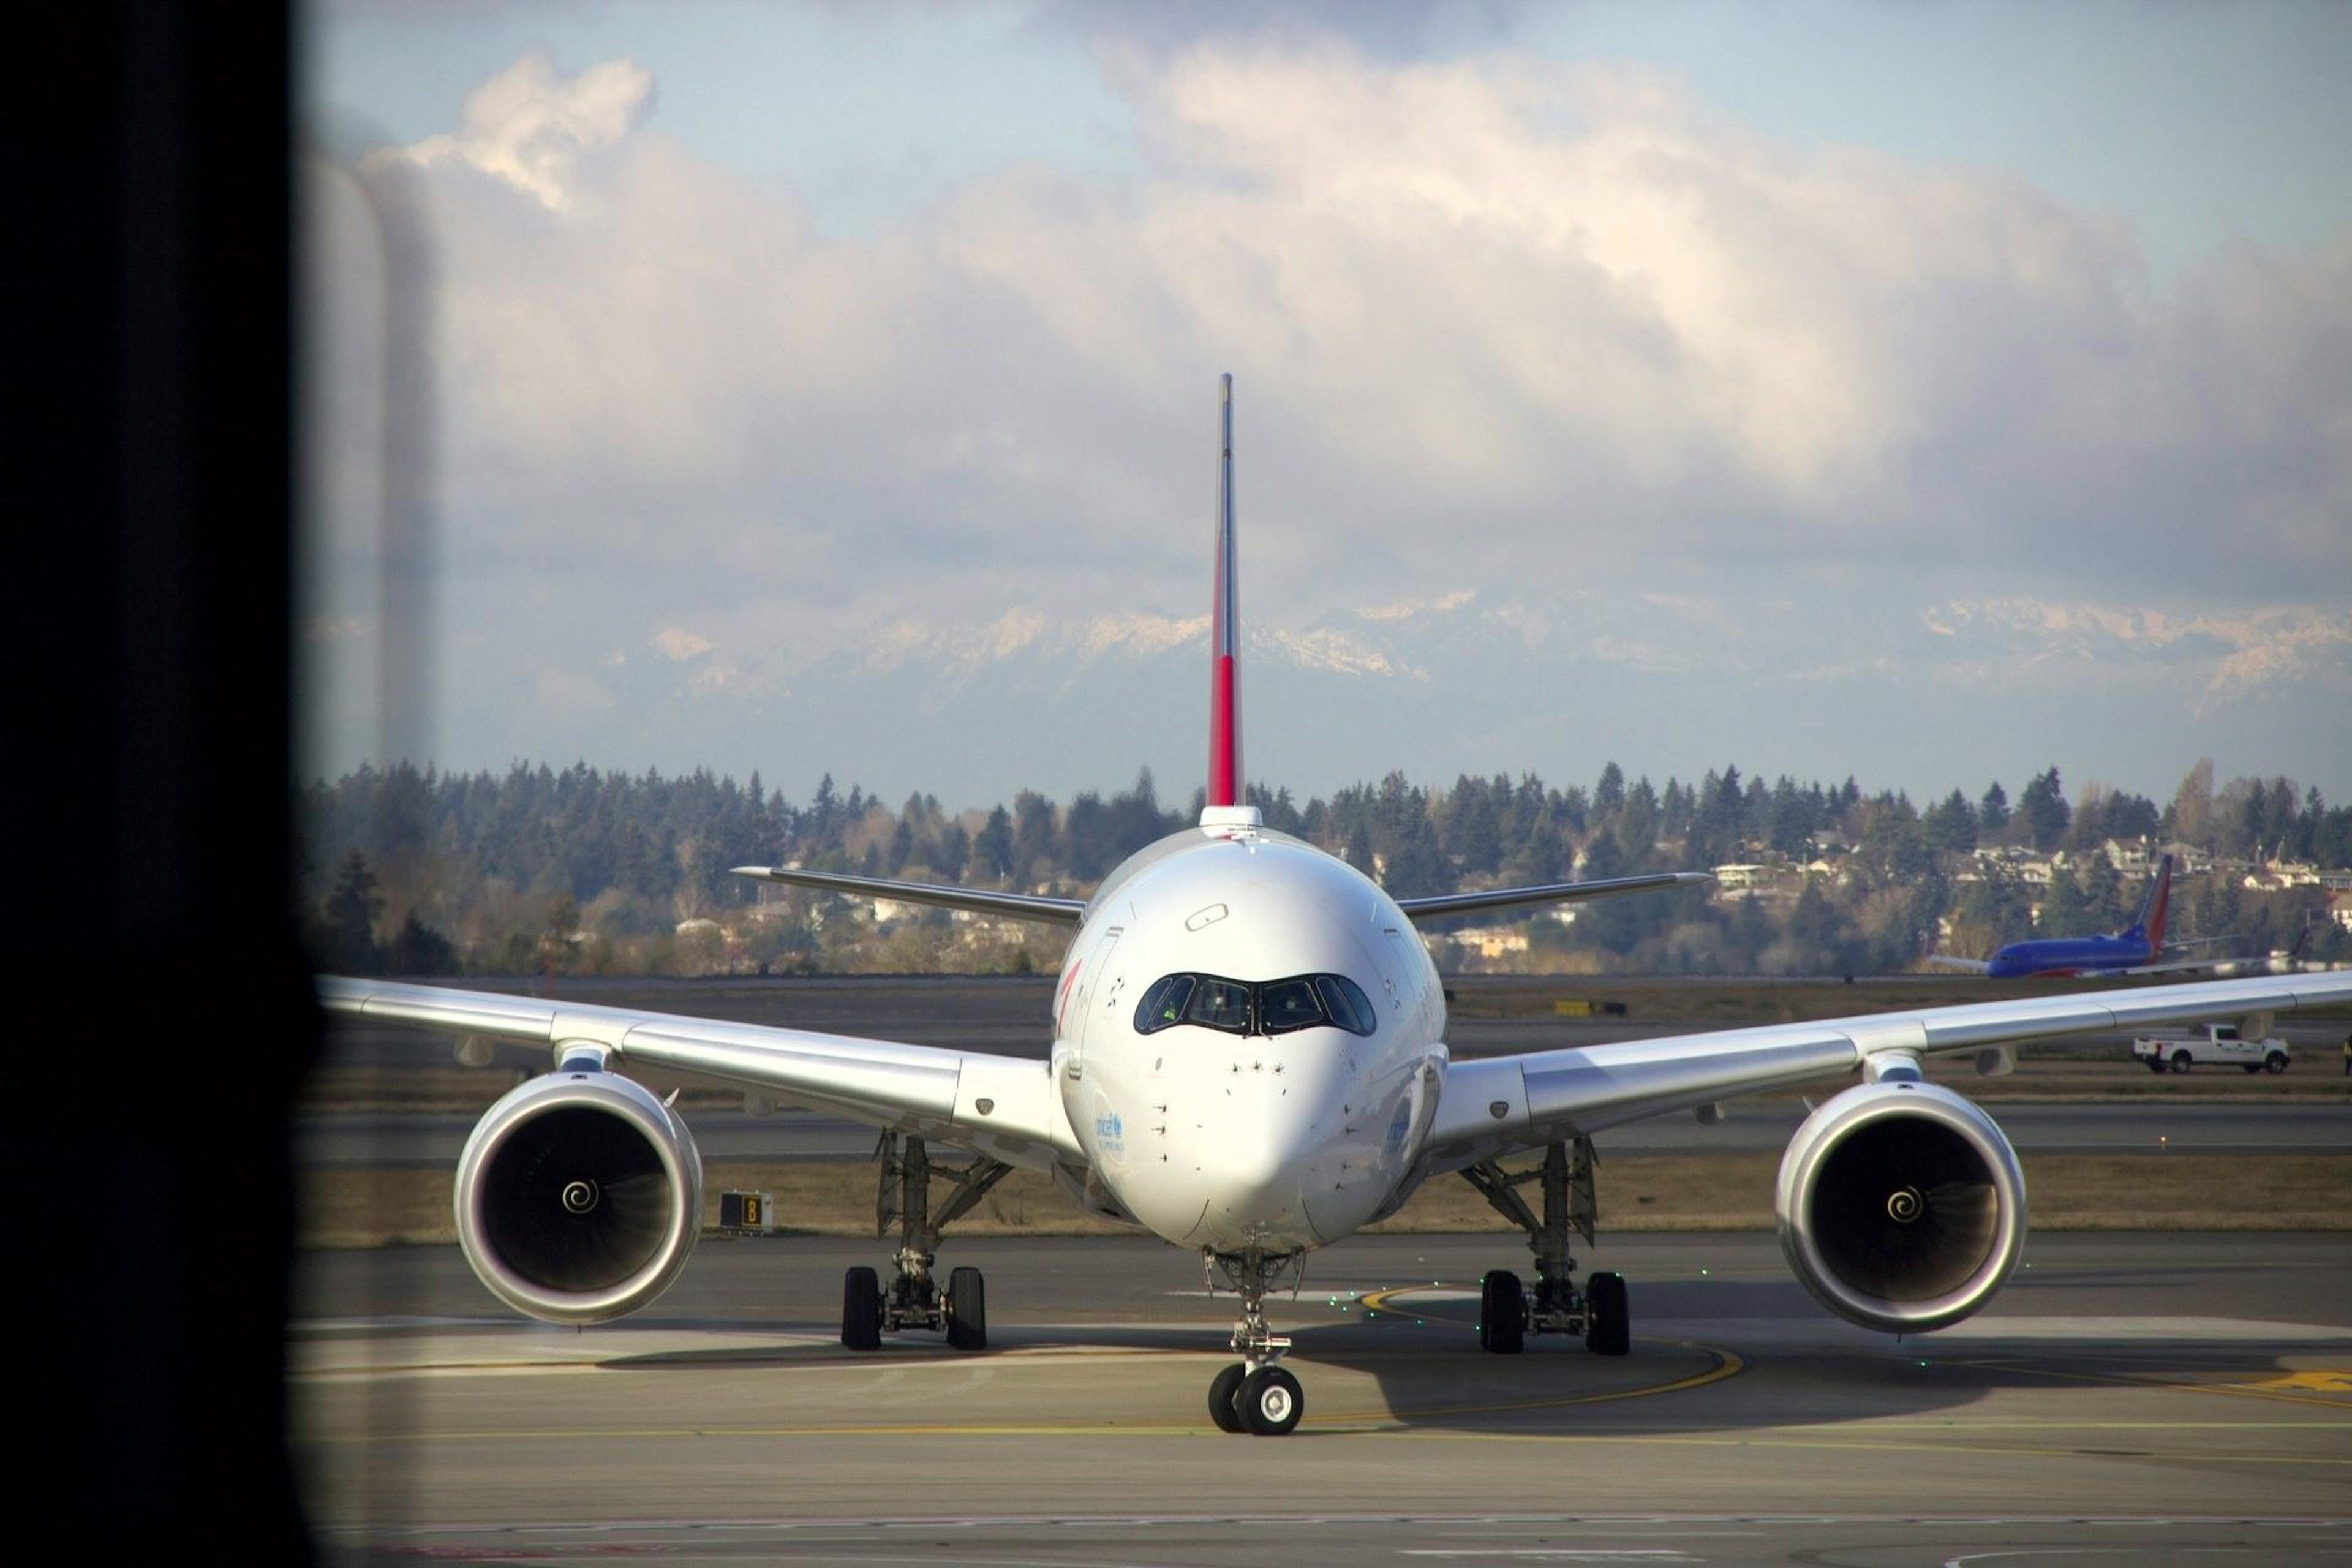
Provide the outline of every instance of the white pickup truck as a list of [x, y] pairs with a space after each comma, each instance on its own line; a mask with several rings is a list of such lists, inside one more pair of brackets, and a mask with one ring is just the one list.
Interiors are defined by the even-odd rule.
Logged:
[[2285, 1042], [2277, 1037], [2255, 1039], [2242, 1038], [2237, 1024], [2207, 1024], [2190, 1033], [2137, 1037], [2132, 1044], [2132, 1055], [2156, 1072], [2187, 1073], [2193, 1065], [2235, 1065], [2249, 1073], [2266, 1071], [2275, 1074], [2286, 1070], [2291, 1056]]

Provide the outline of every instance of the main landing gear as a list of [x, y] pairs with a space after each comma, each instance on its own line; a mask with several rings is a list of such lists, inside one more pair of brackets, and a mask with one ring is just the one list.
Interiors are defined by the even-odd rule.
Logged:
[[[1593, 1172], [1597, 1159], [1589, 1137], [1580, 1136], [1571, 1142], [1549, 1145], [1541, 1167], [1509, 1175], [1492, 1161], [1469, 1167], [1461, 1173], [1497, 1212], [1521, 1227], [1528, 1236], [1537, 1278], [1531, 1296], [1517, 1274], [1507, 1270], [1490, 1270], [1482, 1279], [1478, 1335], [1480, 1349], [1507, 1355], [1521, 1352], [1527, 1333], [1582, 1334], [1589, 1349], [1599, 1354], [1623, 1355], [1630, 1350], [1630, 1310], [1623, 1276], [1607, 1271], [1592, 1273], [1582, 1291], [1574, 1283], [1569, 1237], [1572, 1229], [1591, 1244], [1598, 1214]], [[1540, 1182], [1541, 1216], [1531, 1210], [1517, 1188], [1530, 1182]]]
[[[845, 1276], [841, 1343], [851, 1351], [877, 1351], [882, 1334], [908, 1329], [944, 1330], [949, 1346], [976, 1352], [986, 1346], [985, 1292], [982, 1271], [968, 1267], [952, 1269], [942, 1292], [931, 1270], [943, 1228], [972, 1208], [1011, 1169], [1005, 1163], [977, 1155], [965, 1166], [933, 1165], [923, 1140], [885, 1131], [876, 1152], [881, 1165], [877, 1198], [877, 1236], [886, 1236], [895, 1221], [900, 1232], [893, 1278], [886, 1289], [874, 1268], [851, 1268]], [[930, 1208], [930, 1183], [935, 1176], [953, 1183], [934, 1218]]]
[[1304, 1253], [1269, 1255], [1255, 1251], [1239, 1254], [1219, 1254], [1203, 1249], [1203, 1267], [1213, 1294], [1219, 1273], [1242, 1300], [1242, 1313], [1232, 1336], [1232, 1347], [1244, 1362], [1223, 1369], [1213, 1381], [1208, 1397], [1209, 1414], [1221, 1431], [1272, 1436], [1287, 1435], [1296, 1428], [1303, 1414], [1305, 1397], [1297, 1378], [1276, 1363], [1290, 1349], [1291, 1340], [1271, 1332], [1264, 1312], [1264, 1298], [1271, 1284], [1287, 1270], [1296, 1281], [1303, 1269]]

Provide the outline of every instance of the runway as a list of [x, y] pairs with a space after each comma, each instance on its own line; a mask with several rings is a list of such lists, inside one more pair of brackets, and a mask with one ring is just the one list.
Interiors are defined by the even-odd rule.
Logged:
[[292, 1404], [313, 1521], [342, 1560], [1137, 1563], [1593, 1562], [1920, 1563], [2030, 1552], [2039, 1561], [2352, 1562], [2352, 1236], [2059, 1234], [2032, 1238], [2019, 1276], [1987, 1312], [1951, 1331], [1897, 1343], [1827, 1318], [1790, 1278], [1768, 1236], [1605, 1237], [1585, 1264], [1622, 1269], [1633, 1284], [1635, 1353], [1611, 1360], [1554, 1340], [1507, 1359], [1474, 1348], [1475, 1281], [1483, 1268], [1527, 1262], [1504, 1237], [1360, 1237], [1311, 1258], [1305, 1289], [1276, 1310], [1308, 1400], [1301, 1431], [1282, 1440], [1218, 1435], [1202, 1406], [1230, 1321], [1229, 1300], [1206, 1298], [1196, 1259], [1150, 1240], [951, 1240], [943, 1260], [988, 1271], [992, 1350], [965, 1357], [919, 1333], [856, 1357], [835, 1341], [841, 1269], [883, 1260], [881, 1245], [810, 1239], [705, 1242], [679, 1286], [637, 1320], [577, 1333], [505, 1316], [446, 1247], [307, 1257], [294, 1324]]

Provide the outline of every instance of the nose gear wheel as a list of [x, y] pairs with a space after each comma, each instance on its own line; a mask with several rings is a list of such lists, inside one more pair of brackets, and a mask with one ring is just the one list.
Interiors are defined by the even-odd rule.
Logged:
[[1212, 1382], [1208, 1405], [1213, 1421], [1222, 1431], [1270, 1436], [1286, 1435], [1296, 1428], [1304, 1412], [1304, 1392], [1295, 1375], [1275, 1364], [1291, 1347], [1290, 1338], [1273, 1333], [1264, 1311], [1264, 1297], [1287, 1273], [1294, 1294], [1303, 1279], [1304, 1254], [1220, 1254], [1203, 1249], [1204, 1277], [1213, 1295], [1220, 1274], [1242, 1302], [1242, 1313], [1231, 1338], [1232, 1348], [1244, 1361], [1222, 1369]]

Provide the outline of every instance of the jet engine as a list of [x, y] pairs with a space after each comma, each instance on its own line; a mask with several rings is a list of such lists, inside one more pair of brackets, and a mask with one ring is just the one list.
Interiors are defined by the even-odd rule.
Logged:
[[1780, 1165], [1775, 1205], [1784, 1253], [1800, 1280], [1831, 1311], [1862, 1326], [1894, 1332], [1923, 1331], [1958, 1322], [1980, 1308], [2003, 1286], [2019, 1256], [2026, 1226], [2025, 1184], [2012, 1147], [1986, 1112], [1956, 1093], [1924, 1081], [1891, 1079], [1848, 1089], [1818, 1107], [1795, 1133]]
[[492, 1293], [525, 1314], [552, 1322], [582, 1325], [617, 1318], [652, 1302], [676, 1279], [691, 1252], [700, 1227], [702, 1173], [698, 1150], [685, 1123], [644, 1086], [609, 1071], [575, 1069], [567, 1067], [520, 1085], [494, 1104], [471, 1133], [460, 1158], [454, 1192], [457, 1229], [465, 1257]]

